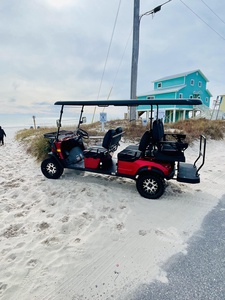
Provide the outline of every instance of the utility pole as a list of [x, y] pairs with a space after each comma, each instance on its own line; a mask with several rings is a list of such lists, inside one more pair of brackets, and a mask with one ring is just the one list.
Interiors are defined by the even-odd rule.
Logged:
[[[133, 25], [133, 41], [132, 56], [131, 77], [131, 82], [130, 99], [136, 99], [137, 97], [137, 81], [138, 67], [139, 47], [139, 36], [140, 22], [142, 17], [144, 16], [153, 15], [161, 10], [161, 7], [166, 4], [173, 0], [168, 0], [162, 4], [147, 12], [141, 15], [140, 14], [140, 0], [134, 0], [134, 4]], [[129, 117], [130, 121], [132, 121], [136, 120], [136, 107], [133, 106], [129, 108]]]
[[[137, 97], [137, 80], [138, 66], [139, 46], [139, 25], [140, 19], [139, 21], [140, 11], [140, 0], [134, 0], [134, 5], [133, 24], [133, 40], [132, 57], [131, 76], [131, 82], [130, 99], [136, 99]], [[132, 106], [129, 110], [129, 117], [130, 121], [136, 120], [136, 107]]]

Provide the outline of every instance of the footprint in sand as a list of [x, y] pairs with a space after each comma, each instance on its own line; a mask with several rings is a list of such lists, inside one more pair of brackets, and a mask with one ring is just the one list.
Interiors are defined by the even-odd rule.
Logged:
[[26, 216], [28, 212], [24, 211], [17, 213], [13, 216], [16, 218], [18, 218]]
[[1, 253], [3, 256], [12, 250], [11, 248], [5, 248], [7, 249], [2, 249]]
[[0, 283], [0, 295], [6, 290], [7, 286], [8, 285], [1, 282]]
[[[45, 217], [49, 218], [53, 218], [54, 216], [54, 214], [49, 214]], [[45, 212], [44, 210], [43, 212]]]
[[14, 193], [11, 197], [14, 199], [18, 198], [19, 194], [17, 193], [18, 192]]
[[147, 235], [147, 231], [145, 230], [139, 230], [139, 235], [143, 236]]
[[41, 243], [47, 246], [50, 246], [59, 244], [59, 239], [55, 237], [49, 237], [47, 238], [43, 241]]
[[50, 227], [50, 223], [49, 225], [47, 222], [43, 222], [37, 225], [39, 231], [42, 231]]
[[4, 208], [5, 211], [8, 212], [8, 213], [16, 208], [15, 205], [9, 204], [10, 205], [6, 205]]
[[11, 254], [7, 257], [7, 261], [10, 262], [14, 261], [16, 258], [17, 257], [16, 254], [13, 253]]
[[25, 242], [20, 242], [22, 243], [19, 243], [14, 247], [18, 249], [24, 247], [25, 246]]
[[22, 224], [15, 224], [11, 225], [4, 231], [3, 236], [7, 238], [16, 237], [22, 234], [26, 234], [26, 232], [22, 226], [24, 225]]
[[29, 187], [27, 186], [23, 186], [22, 189], [22, 191], [27, 192], [29, 189]]
[[31, 259], [27, 262], [26, 266], [30, 268], [35, 268], [38, 262], [38, 260], [36, 259]]
[[65, 223], [69, 221], [69, 216], [65, 216], [59, 220], [62, 222]]
[[125, 227], [124, 223], [123, 222], [119, 222], [121, 223], [116, 224], [116, 229], [120, 231], [124, 229]]

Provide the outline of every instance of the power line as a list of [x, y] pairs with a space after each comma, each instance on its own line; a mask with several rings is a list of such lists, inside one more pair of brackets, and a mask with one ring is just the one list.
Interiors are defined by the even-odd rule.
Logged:
[[211, 7], [209, 7], [207, 3], [206, 4], [203, 0], [199, 0], [206, 6], [207, 6], [208, 9], [221, 21], [225, 24], [225, 21], [224, 23], [223, 19], [220, 18], [219, 15], [217, 15]]
[[185, 8], [187, 8], [197, 17], [206, 25], [220, 37], [224, 40], [225, 40], [225, 38], [217, 31], [203, 19], [193, 10], [186, 4], [181, 0], [180, 1], [181, 3], [187, 7]]
[[103, 80], [103, 79], [105, 72], [106, 67], [109, 55], [109, 54], [111, 47], [114, 34], [117, 21], [120, 8], [121, 2], [121, 0], [119, 2], [119, 3], [117, 12], [114, 24], [112, 33], [108, 49], [106, 58], [104, 66], [102, 75], [100, 84], [98, 94], [97, 99], [99, 99], [100, 92]]
[[[98, 101], [100, 93], [103, 80], [105, 72], [108, 59], [110, 50], [111, 48], [111, 46], [114, 34], [117, 21], [119, 13], [121, 2], [121, 0], [119, 2], [119, 3], [117, 11], [116, 16], [114, 23], [113, 30], [112, 32], [110, 41], [107, 53], [105, 62], [103, 70], [101, 79], [99, 88], [97, 98]], [[95, 106], [93, 115], [92, 119], [92, 123], [94, 122], [95, 112], [96, 112], [96, 108]]]
[[128, 38], [125, 46], [124, 49], [123, 53], [118, 66], [113, 82], [112, 86], [111, 88], [107, 99], [109, 99], [110, 96], [115, 83], [119, 72], [121, 66], [123, 61], [123, 59], [125, 55], [126, 49], [127, 49], [130, 38], [131, 38], [132, 31], [131, 29], [129, 36], [128, 34]]

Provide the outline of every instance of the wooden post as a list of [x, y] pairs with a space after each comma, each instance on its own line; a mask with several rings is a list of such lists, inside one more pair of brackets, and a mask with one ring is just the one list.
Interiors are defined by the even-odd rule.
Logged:
[[35, 130], [36, 128], [36, 123], [35, 116], [31, 117], [33, 118], [34, 128]]

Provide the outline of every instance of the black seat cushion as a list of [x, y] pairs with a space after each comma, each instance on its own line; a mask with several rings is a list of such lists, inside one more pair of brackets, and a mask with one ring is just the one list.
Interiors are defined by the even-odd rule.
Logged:
[[108, 130], [104, 137], [102, 144], [102, 148], [103, 147], [106, 149], [110, 149], [111, 146], [113, 142], [113, 136], [117, 135], [116, 134], [116, 131], [113, 129], [109, 129], [111, 130]]
[[140, 158], [142, 152], [138, 150], [134, 150], [126, 148], [125, 149], [118, 153], [117, 158], [118, 156], [118, 160], [125, 161], [134, 161]]
[[121, 127], [119, 127], [115, 130], [113, 129], [109, 129], [106, 133], [103, 139], [102, 146], [93, 146], [84, 151], [84, 156], [88, 158], [89, 157], [95, 157], [93, 158], [99, 157], [103, 158], [105, 156], [110, 153], [114, 152], [117, 148], [122, 135], [123, 131]]
[[139, 147], [138, 149], [143, 152], [146, 150], [150, 143], [151, 139], [151, 135], [150, 131], [146, 131], [143, 135], [140, 141]]
[[151, 133], [149, 130], [145, 132], [144, 133], [141, 138], [139, 145], [130, 145], [125, 148], [128, 150], [132, 150], [136, 151], [138, 150], [142, 152], [142, 154], [144, 154], [146, 150], [150, 145], [151, 139]]

